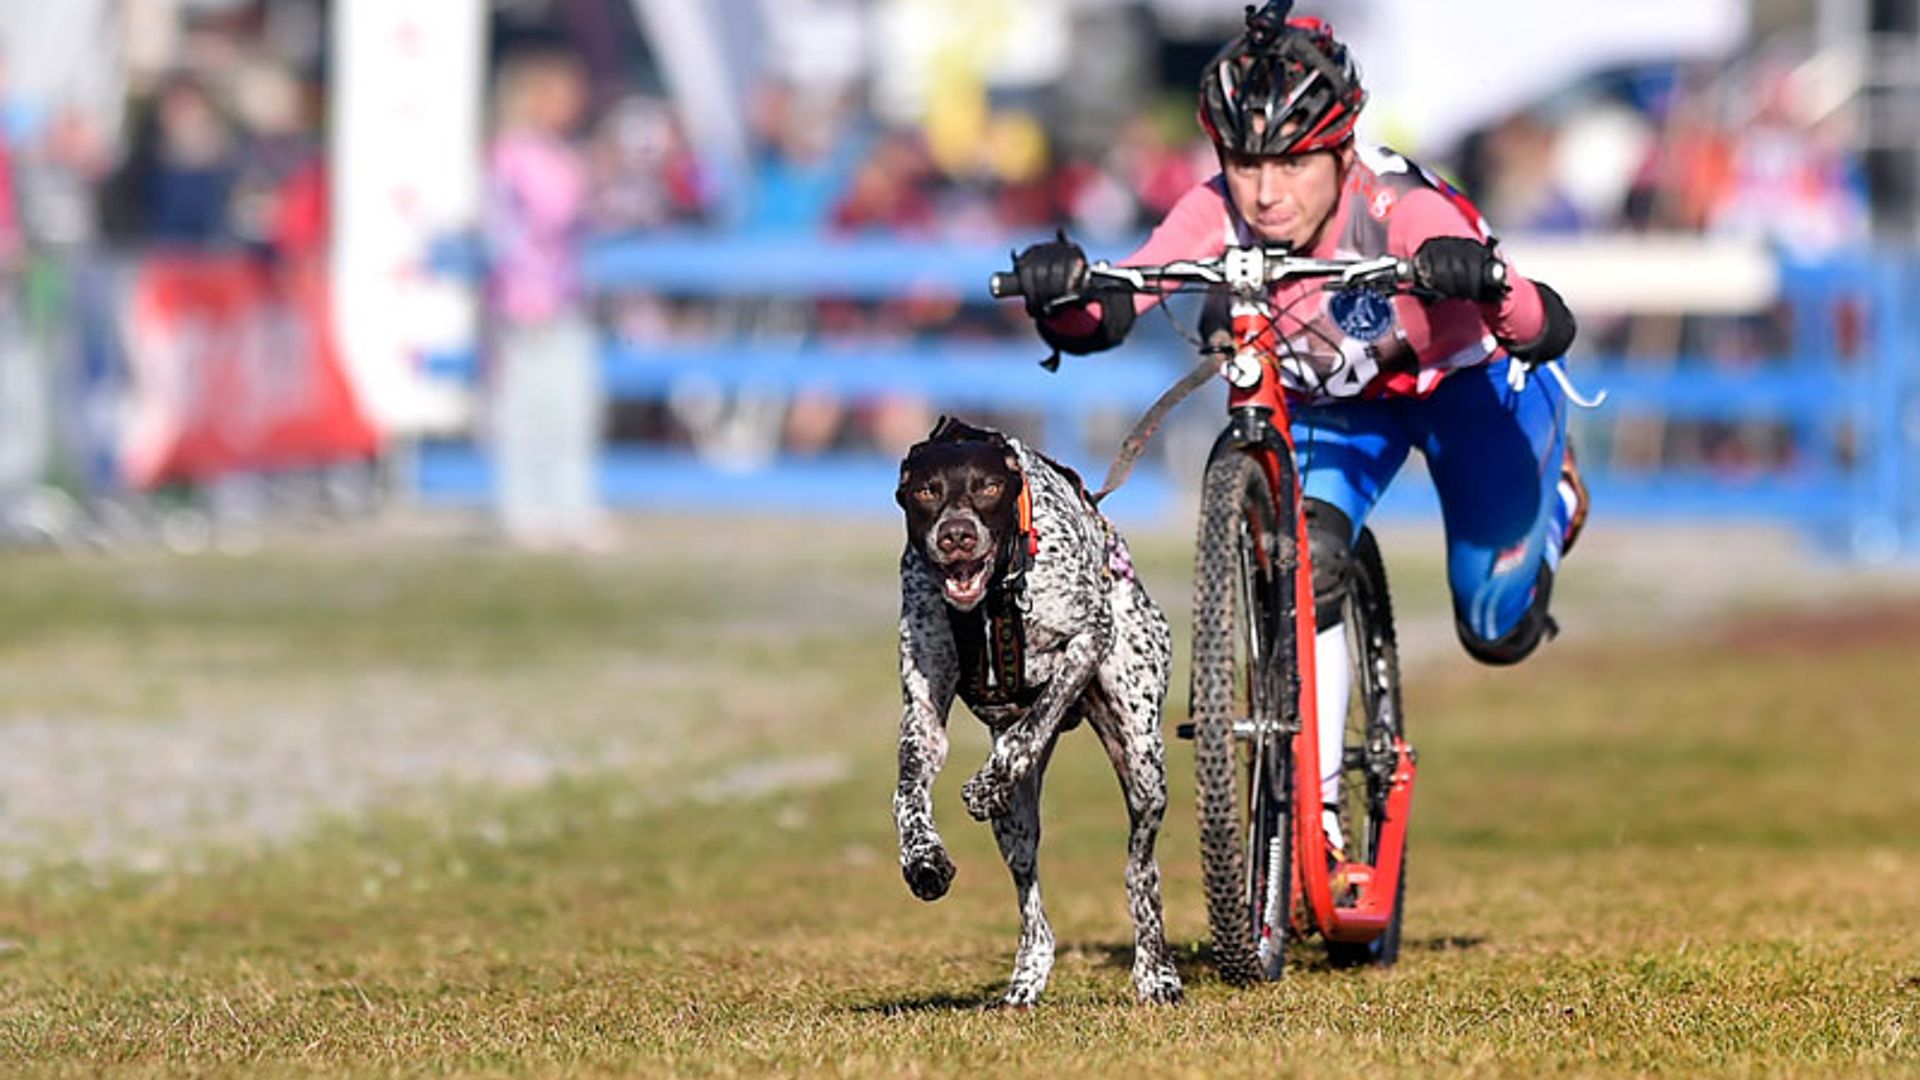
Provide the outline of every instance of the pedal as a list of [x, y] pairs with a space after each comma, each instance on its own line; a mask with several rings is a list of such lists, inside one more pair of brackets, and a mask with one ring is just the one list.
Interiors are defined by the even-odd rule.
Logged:
[[1362, 906], [1374, 884], [1374, 872], [1372, 867], [1362, 863], [1340, 863], [1331, 870], [1329, 884], [1336, 908], [1349, 908]]

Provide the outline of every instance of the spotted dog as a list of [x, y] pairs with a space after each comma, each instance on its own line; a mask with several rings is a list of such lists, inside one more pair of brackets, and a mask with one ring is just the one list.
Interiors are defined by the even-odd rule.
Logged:
[[993, 731], [992, 754], [961, 792], [970, 815], [991, 824], [1016, 888], [1023, 926], [1005, 1005], [1034, 1005], [1048, 983], [1055, 942], [1040, 897], [1037, 870], [1041, 778], [1059, 734], [1085, 721], [1100, 739], [1121, 780], [1131, 820], [1126, 883], [1136, 945], [1132, 979], [1142, 1002], [1174, 1002], [1182, 996], [1181, 980], [1165, 946], [1155, 841], [1166, 810], [1166, 780], [1161, 711], [1169, 680], [1171, 643], [1167, 621], [1135, 576], [1127, 548], [1071, 471], [993, 431], [946, 419], [904, 459], [896, 497], [906, 514], [908, 542], [901, 563], [900, 659], [904, 701], [894, 808], [905, 880], [915, 895], [930, 902], [945, 895], [956, 872], [934, 823], [931, 788], [949, 750], [945, 720], [956, 695]]

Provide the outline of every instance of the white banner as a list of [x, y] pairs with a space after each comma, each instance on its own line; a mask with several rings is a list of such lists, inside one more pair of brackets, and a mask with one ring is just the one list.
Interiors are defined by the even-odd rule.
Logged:
[[1593, 71], [1634, 62], [1723, 57], [1733, 52], [1748, 34], [1748, 0], [1611, 0], [1607, 3], [1565, 3], [1536, 0], [1475, 0], [1471, 3], [1438, 3], [1433, 0], [1366, 0], [1349, 26], [1338, 3], [1302, 4], [1299, 9], [1324, 11], [1355, 51], [1372, 97], [1361, 133], [1414, 155], [1445, 153], [1461, 136]]
[[466, 393], [424, 378], [421, 358], [436, 351], [473, 351], [477, 340], [474, 287], [432, 275], [427, 264], [431, 241], [471, 229], [479, 209], [486, 4], [481, 0], [338, 0], [333, 13], [332, 134], [333, 293], [338, 337], [361, 399], [386, 432], [403, 435], [456, 425], [464, 420]]

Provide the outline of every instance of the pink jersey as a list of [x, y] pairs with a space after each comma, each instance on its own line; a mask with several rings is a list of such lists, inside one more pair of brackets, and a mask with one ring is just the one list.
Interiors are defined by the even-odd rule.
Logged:
[[[1455, 299], [1426, 303], [1407, 295], [1388, 297], [1365, 291], [1327, 292], [1322, 281], [1282, 284], [1273, 290], [1283, 381], [1291, 395], [1308, 401], [1429, 395], [1448, 372], [1481, 364], [1504, 354], [1499, 341], [1532, 342], [1544, 329], [1544, 313], [1537, 289], [1508, 265], [1512, 289], [1502, 302], [1487, 304]], [[1383, 148], [1361, 146], [1333, 214], [1310, 256], [1326, 258], [1412, 257], [1424, 241], [1441, 235], [1490, 239], [1487, 224], [1461, 194], [1420, 166]], [[1259, 241], [1231, 205], [1223, 176], [1218, 175], [1188, 190], [1140, 249], [1121, 262], [1128, 266], [1217, 256], [1230, 246], [1253, 246]], [[1098, 323], [1098, 304], [1064, 312], [1048, 325], [1070, 336], [1088, 331]], [[1142, 312], [1158, 300], [1143, 295], [1136, 302]]]
[[502, 134], [490, 148], [485, 225], [493, 257], [491, 292], [496, 313], [512, 323], [534, 323], [550, 320], [571, 311], [581, 295], [577, 249], [584, 215], [587, 183], [584, 161], [571, 146], [555, 138], [527, 130]]

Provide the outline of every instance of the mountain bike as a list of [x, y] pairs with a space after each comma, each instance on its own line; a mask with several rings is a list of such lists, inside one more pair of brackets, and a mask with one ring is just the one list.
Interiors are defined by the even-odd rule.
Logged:
[[[1289, 944], [1319, 933], [1335, 966], [1391, 965], [1398, 957], [1404, 904], [1407, 832], [1417, 758], [1406, 737], [1390, 598], [1378, 544], [1364, 528], [1355, 546], [1343, 613], [1351, 685], [1336, 798], [1329, 806], [1322, 794], [1318, 725], [1313, 574], [1282, 370], [1289, 357], [1268, 298], [1274, 284], [1314, 280], [1331, 290], [1388, 295], [1414, 286], [1412, 267], [1400, 259], [1313, 259], [1270, 248], [1233, 248], [1217, 258], [1127, 268], [1096, 262], [1087, 269], [1088, 290], [1158, 294], [1205, 291], [1210, 295], [1200, 341], [1202, 361], [1183, 383], [1190, 387], [1218, 375], [1229, 383], [1228, 421], [1209, 455], [1202, 482], [1195, 570], [1191, 719], [1177, 733], [1194, 741], [1202, 857], [1214, 962], [1225, 981], [1247, 984], [1281, 977]], [[989, 282], [996, 297], [1019, 296], [1018, 277], [1002, 272]], [[1347, 844], [1338, 854], [1329, 846], [1325, 817], [1331, 811]], [[1134, 454], [1152, 429], [1145, 420], [1128, 442]]]

